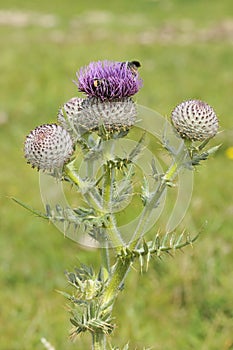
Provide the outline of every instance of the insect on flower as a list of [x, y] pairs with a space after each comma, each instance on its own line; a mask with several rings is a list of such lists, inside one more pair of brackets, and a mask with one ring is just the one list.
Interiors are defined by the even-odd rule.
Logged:
[[133, 60], [135, 61], [130, 61], [122, 62], [122, 68], [125, 65], [130, 69], [132, 74], [135, 76], [137, 75], [138, 69], [139, 68], [141, 67], [141, 63], [139, 61]]
[[93, 84], [94, 88], [96, 88], [100, 86], [102, 84], [103, 84], [106, 79], [100, 79], [96, 78], [93, 80]]
[[130, 97], [138, 92], [142, 85], [142, 81], [138, 75], [137, 69], [141, 64], [137, 61], [127, 62], [129, 61], [121, 62], [109, 61], [104, 61], [91, 62], [88, 66], [81, 68], [76, 74], [79, 81], [75, 82], [78, 87], [79, 91], [83, 92], [90, 97], [95, 97], [101, 99], [102, 101], [109, 100], [117, 99], [126, 97]]
[[111, 89], [109, 80], [105, 78], [100, 78], [102, 79], [95, 78], [93, 81], [93, 87], [95, 91], [96, 89], [96, 91], [101, 89], [104, 93], [104, 95], [105, 93], [107, 97], [108, 96], [110, 95], [110, 91]]

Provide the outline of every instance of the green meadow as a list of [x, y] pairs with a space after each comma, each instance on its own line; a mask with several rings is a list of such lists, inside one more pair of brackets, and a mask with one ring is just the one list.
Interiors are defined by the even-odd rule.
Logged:
[[90, 339], [83, 334], [74, 344], [69, 339], [70, 322], [65, 299], [56, 290], [66, 290], [68, 284], [63, 272], [76, 266], [81, 262], [98, 267], [99, 251], [87, 250], [65, 237], [50, 223], [34, 216], [11, 200], [13, 196], [42, 211], [38, 172], [26, 164], [23, 154], [23, 143], [26, 135], [39, 124], [55, 122], [58, 108], [69, 99], [79, 93], [73, 81], [77, 70], [91, 61], [107, 59], [116, 61], [137, 60], [141, 62], [140, 74], [145, 84], [136, 97], [137, 102], [169, 117], [175, 105], [188, 98], [199, 98], [213, 106], [220, 120], [220, 132], [210, 144], [222, 144], [219, 152], [196, 170], [192, 200], [182, 227], [194, 234], [204, 226], [204, 232], [194, 246], [174, 255], [151, 261], [148, 272], [141, 274], [139, 266], [135, 265], [126, 281], [125, 290], [119, 295], [114, 313], [117, 324], [112, 343], [121, 347], [129, 341], [131, 349], [142, 349], [146, 347], [156, 350], [228, 350], [233, 349], [233, 183], [233, 101], [232, 97], [233, 81], [233, 4], [231, 0], [142, 0], [109, 2], [105, 0], [93, 1], [1, 0], [0, 7], [0, 239], [0, 350], [36, 350], [45, 349], [39, 340], [44, 336], [57, 350], [90, 349]]

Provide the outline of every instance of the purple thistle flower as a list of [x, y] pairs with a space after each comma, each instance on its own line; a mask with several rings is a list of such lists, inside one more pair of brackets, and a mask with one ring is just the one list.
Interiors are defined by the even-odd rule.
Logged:
[[136, 61], [128, 62], [117, 62], [104, 60], [106, 61], [102, 61], [92, 62], [87, 66], [80, 69], [76, 74], [78, 81], [74, 83], [79, 87], [79, 91], [86, 93], [89, 97], [95, 97], [103, 101], [108, 100], [119, 99], [132, 96], [138, 92], [142, 85], [142, 81], [138, 75], [137, 68], [140, 67], [140, 63]]

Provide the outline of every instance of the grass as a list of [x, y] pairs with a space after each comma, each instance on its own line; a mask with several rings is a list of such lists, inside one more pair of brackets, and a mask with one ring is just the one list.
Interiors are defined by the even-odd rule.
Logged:
[[67, 339], [69, 324], [64, 299], [54, 290], [67, 288], [63, 272], [81, 262], [95, 264], [99, 254], [94, 251], [86, 251], [73, 242], [65, 238], [50, 224], [34, 217], [11, 201], [9, 197], [14, 196], [41, 210], [38, 175], [25, 163], [22, 152], [22, 145], [26, 134], [37, 125], [55, 121], [58, 107], [78, 92], [72, 82], [79, 67], [97, 59], [112, 59], [116, 60], [137, 59], [142, 62], [141, 74], [144, 80], [144, 87], [137, 97], [137, 102], [168, 116], [175, 105], [186, 98], [200, 98], [213, 105], [219, 116], [222, 131], [212, 143], [224, 143], [218, 154], [196, 172], [192, 203], [184, 223], [191, 232], [196, 232], [207, 219], [206, 232], [194, 246], [175, 257], [152, 262], [147, 274], [142, 275], [134, 269], [128, 277], [125, 290], [119, 297], [115, 313], [119, 323], [114, 336], [115, 343], [121, 346], [129, 340], [132, 349], [152, 346], [156, 350], [180, 349], [221, 350], [233, 349], [233, 306], [232, 291], [233, 287], [232, 262], [232, 161], [225, 156], [225, 149], [232, 145], [232, 80], [232, 24], [227, 26], [233, 6], [231, 0], [195, 1], [148, 1], [136, 0], [132, 2], [120, 0], [114, 3], [101, 0], [94, 4], [89, 1], [57, 1], [55, 6], [53, 2], [43, 1], [1, 1], [1, 9], [25, 12], [32, 11], [37, 13], [36, 18], [44, 14], [52, 14], [57, 21], [54, 26], [48, 27], [30, 23], [17, 28], [14, 18], [6, 25], [0, 25], [1, 58], [0, 63], [0, 127], [1, 167], [0, 214], [1, 250], [0, 289], [1, 310], [0, 314], [1, 336], [0, 350], [43, 349], [40, 339], [43, 335], [58, 349], [87, 349], [89, 342], [84, 336], [73, 344]]

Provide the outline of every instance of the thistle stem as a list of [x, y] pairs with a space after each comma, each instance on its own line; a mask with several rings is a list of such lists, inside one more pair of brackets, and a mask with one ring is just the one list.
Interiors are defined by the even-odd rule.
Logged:
[[177, 154], [172, 164], [168, 169], [162, 178], [161, 182], [155, 191], [151, 194], [151, 198], [148, 201], [141, 216], [140, 220], [132, 238], [130, 246], [130, 249], [135, 249], [138, 244], [144, 233], [149, 220], [153, 212], [153, 210], [156, 206], [168, 185], [171, 184], [174, 179], [177, 175], [179, 171], [184, 165], [187, 161], [187, 157], [189, 154], [187, 149], [182, 144], [180, 149]]
[[108, 273], [110, 273], [110, 258], [109, 249], [107, 245], [106, 246], [106, 247], [101, 248], [101, 254], [103, 266], [105, 267]]
[[95, 188], [96, 187], [91, 187], [87, 189], [85, 189], [85, 183], [79, 176], [73, 168], [72, 164], [68, 164], [64, 166], [64, 171], [67, 176], [71, 181], [74, 184], [78, 187], [87, 201], [97, 210], [101, 210], [102, 208], [101, 202], [101, 198], [98, 192]]
[[113, 188], [115, 180], [115, 171], [114, 167], [110, 167], [108, 163], [104, 167], [104, 171], [105, 173], [103, 179], [104, 179], [103, 184], [103, 206], [105, 211], [109, 213], [110, 213], [108, 219], [108, 225], [107, 229], [108, 233], [108, 237], [110, 244], [118, 250], [120, 249], [116, 247], [121, 247], [124, 243], [121, 237], [117, 228], [114, 216], [112, 213], [113, 209], [113, 197], [112, 199], [113, 193]]
[[104, 333], [100, 332], [95, 332], [97, 333], [92, 333], [92, 350], [106, 350], [106, 335]]
[[[175, 178], [179, 171], [184, 165], [186, 161], [188, 153], [186, 148], [182, 147], [177, 153], [176, 158], [163, 177], [161, 182], [157, 189], [152, 195], [150, 200], [147, 204], [142, 214], [141, 219], [135, 231], [134, 236], [131, 242], [130, 247], [131, 250], [136, 248], [140, 241], [144, 233], [145, 228], [150, 218], [152, 211], [158, 202], [165, 190], [169, 183]], [[131, 263], [132, 263], [130, 258], [118, 258], [113, 271], [112, 276], [107, 286], [103, 295], [103, 303], [107, 304], [114, 300], [114, 299], [118, 293], [119, 289], [123, 282], [129, 270]]]
[[105, 305], [109, 304], [112, 302], [113, 303], [123, 283], [131, 264], [131, 263], [130, 259], [121, 260], [119, 257], [114, 267], [114, 272], [113, 270], [112, 276], [103, 294], [102, 302], [104, 306]]

